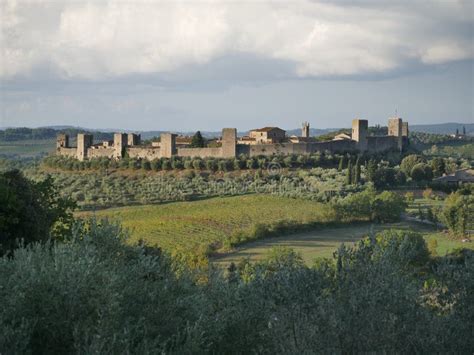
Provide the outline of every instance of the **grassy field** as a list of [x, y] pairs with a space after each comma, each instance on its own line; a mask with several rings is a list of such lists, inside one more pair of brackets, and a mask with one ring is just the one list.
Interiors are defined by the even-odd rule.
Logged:
[[305, 262], [309, 265], [313, 263], [315, 258], [324, 257], [331, 257], [340, 244], [352, 245], [356, 241], [370, 233], [371, 231], [376, 232], [387, 229], [402, 229], [421, 232], [427, 242], [434, 239], [436, 240], [438, 245], [436, 249], [438, 255], [442, 256], [456, 248], [467, 248], [474, 249], [474, 243], [463, 243], [460, 241], [449, 239], [445, 234], [438, 232], [431, 228], [419, 223], [401, 222], [400, 223], [379, 225], [369, 223], [331, 228], [323, 228], [318, 230], [256, 241], [251, 243], [246, 244], [234, 252], [214, 258], [213, 261], [219, 265], [225, 265], [232, 262], [237, 263], [243, 258], [250, 258], [251, 261], [258, 261], [265, 257], [268, 251], [271, 247], [282, 246], [291, 248], [301, 254]]
[[[330, 257], [341, 243], [350, 244], [370, 233], [388, 229], [406, 229], [423, 233], [427, 241], [437, 239], [437, 255], [443, 255], [454, 248], [463, 247], [474, 248], [471, 244], [453, 240], [429, 226], [415, 222], [404, 222], [380, 225], [365, 223], [343, 224], [337, 228], [326, 223], [335, 222], [332, 209], [327, 205], [314, 202], [267, 195], [248, 195], [242, 196], [215, 198], [205, 200], [154, 205], [134, 206], [109, 209], [93, 212], [79, 212], [77, 216], [94, 216], [117, 221], [130, 231], [131, 237], [130, 243], [134, 243], [141, 239], [152, 245], [157, 245], [171, 252], [201, 253], [210, 251], [214, 252], [212, 260], [221, 265], [249, 257], [252, 261], [261, 259], [272, 246], [287, 246], [301, 253], [305, 261], [310, 264], [318, 257]], [[259, 226], [273, 226], [283, 222], [292, 225], [312, 225], [311, 231], [297, 232], [291, 228], [272, 234], [277, 236], [265, 238], [258, 234]], [[235, 234], [244, 236], [241, 241], [247, 243], [230, 250], [227, 241]]]
[[25, 157], [33, 157], [49, 153], [53, 151], [55, 146], [55, 140], [28, 140], [26, 141], [0, 142], [0, 155], [10, 156]]
[[254, 237], [258, 234], [259, 226], [270, 226], [274, 224], [285, 222], [289, 224], [305, 225], [323, 222], [333, 222], [333, 210], [326, 205], [314, 202], [266, 195], [247, 195], [245, 196], [227, 197], [188, 202], [180, 202], [165, 204], [127, 207], [110, 209], [94, 212], [81, 212], [77, 216], [89, 216], [94, 214], [99, 218], [106, 218], [118, 221], [131, 232], [131, 243], [142, 239], [153, 245], [158, 245], [167, 250], [195, 251], [205, 246], [213, 246], [214, 250], [221, 249], [227, 238], [240, 233], [244, 236]]

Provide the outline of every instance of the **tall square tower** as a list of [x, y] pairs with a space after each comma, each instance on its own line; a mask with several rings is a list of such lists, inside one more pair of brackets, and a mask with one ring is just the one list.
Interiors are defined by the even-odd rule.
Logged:
[[140, 145], [141, 138], [140, 134], [129, 133], [127, 137], [128, 137], [127, 145], [129, 146], [133, 146]]
[[69, 136], [66, 134], [60, 134], [57, 136], [56, 147], [57, 149], [64, 148], [69, 148]]
[[388, 135], [390, 136], [394, 136], [398, 137], [402, 136], [402, 119], [398, 117], [393, 117], [388, 119]]
[[237, 130], [234, 128], [224, 128], [222, 131], [222, 157], [228, 158], [232, 158], [236, 157], [236, 152]]
[[352, 140], [356, 141], [358, 150], [362, 151], [366, 151], [368, 147], [367, 137], [368, 135], [368, 120], [358, 119], [353, 119], [352, 124]]
[[162, 133], [160, 136], [160, 146], [161, 156], [166, 158], [170, 158], [175, 155], [176, 155], [177, 151], [176, 146], [176, 139], [177, 135], [176, 134], [168, 133]]
[[123, 157], [127, 143], [127, 134], [121, 133], [115, 133], [114, 136], [114, 158], [119, 159]]
[[393, 117], [388, 119], [388, 135], [390, 136], [397, 137], [397, 148], [401, 151], [403, 148], [403, 123], [402, 118], [397, 117]]
[[93, 136], [89, 134], [78, 133], [77, 138], [77, 159], [81, 161], [83, 161], [86, 157], [87, 159], [87, 154], [88, 148], [92, 146], [93, 142]]
[[309, 122], [304, 122], [302, 126], [302, 137], [305, 138], [309, 138], [310, 134], [310, 126]]

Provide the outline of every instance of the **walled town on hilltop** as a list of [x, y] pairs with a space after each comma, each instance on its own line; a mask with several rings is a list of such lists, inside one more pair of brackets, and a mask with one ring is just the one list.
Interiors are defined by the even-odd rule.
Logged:
[[105, 141], [94, 145], [92, 134], [77, 134], [77, 142], [76, 147], [70, 146], [68, 134], [60, 134], [57, 139], [56, 151], [58, 155], [73, 157], [80, 160], [103, 157], [119, 159], [125, 156], [133, 158], [153, 160], [159, 158], [170, 158], [174, 156], [187, 157], [198, 157], [233, 158], [241, 154], [249, 156], [258, 156], [300, 154], [310, 154], [316, 152], [367, 152], [374, 153], [392, 150], [402, 150], [408, 143], [408, 123], [397, 117], [388, 119], [388, 135], [381, 136], [369, 135], [368, 130], [368, 120], [354, 119], [352, 123], [352, 130], [351, 134], [342, 133], [327, 141], [316, 141], [310, 134], [310, 126], [308, 122], [303, 123], [301, 135], [288, 137], [285, 130], [275, 127], [266, 127], [250, 131], [248, 136], [238, 137], [236, 128], [223, 128], [219, 147], [189, 148], [187, 140], [170, 133], [161, 133], [160, 142], [154, 142], [150, 145], [142, 145], [140, 135], [131, 133], [115, 133], [113, 141]]

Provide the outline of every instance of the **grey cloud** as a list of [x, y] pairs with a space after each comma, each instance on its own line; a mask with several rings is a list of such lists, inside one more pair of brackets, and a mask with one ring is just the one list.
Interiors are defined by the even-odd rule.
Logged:
[[[283, 78], [336, 77], [393, 73], [415, 63], [430, 65], [470, 59], [474, 56], [472, 40], [473, 33], [472, 2], [380, 1], [351, 2], [347, 1], [241, 2], [162, 2], [80, 1], [76, 2], [60, 1], [55, 2], [8, 0], [2, 3], [2, 61], [0, 75], [3, 79], [40, 76], [42, 68], [47, 67], [54, 76], [64, 79], [93, 81], [144, 75], [159, 75], [154, 79], [167, 85], [182, 80], [185, 72], [192, 78], [197, 77], [192, 68], [202, 69], [212, 81], [215, 70], [218, 74], [214, 80], [220, 80], [226, 69], [229, 77], [241, 73], [236, 81], [259, 80], [259, 76], [277, 80], [283, 73]], [[277, 65], [262, 67], [258, 63], [274, 61]], [[246, 56], [259, 59], [243, 63]], [[282, 62], [287, 68], [282, 71], [278, 70]], [[242, 65], [257, 65], [254, 68], [242, 68]], [[241, 65], [231, 65], [236, 59]]]

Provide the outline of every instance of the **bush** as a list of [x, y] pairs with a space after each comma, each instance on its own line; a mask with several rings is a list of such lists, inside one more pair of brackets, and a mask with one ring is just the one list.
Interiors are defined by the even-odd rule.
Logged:
[[192, 160], [190, 159], [185, 159], [183, 165], [185, 169], [191, 169], [193, 168], [192, 164]]
[[413, 168], [410, 175], [411, 175], [412, 179], [417, 182], [427, 181], [431, 181], [433, 177], [433, 173], [431, 168], [428, 164], [422, 163], [417, 163]]
[[214, 172], [218, 170], [218, 166], [216, 160], [212, 159], [207, 159], [205, 162], [206, 168], [207, 170], [212, 171]]
[[60, 197], [50, 177], [40, 182], [33, 182], [25, 178], [19, 170], [13, 170], [0, 174], [0, 256], [16, 248], [21, 243], [30, 243], [36, 241], [45, 241], [51, 236], [60, 237], [69, 229], [72, 222], [72, 210], [75, 206], [70, 199]]
[[[389, 353], [440, 352], [469, 353], [474, 345], [471, 320], [474, 315], [472, 302], [474, 265], [472, 253], [460, 252], [452, 260], [440, 258], [433, 267], [427, 267], [430, 255], [421, 235], [404, 231], [389, 231], [360, 241], [354, 247], [340, 246], [333, 259], [317, 262], [313, 268], [305, 267], [300, 255], [291, 249], [279, 247], [271, 249], [264, 260], [252, 264], [247, 259], [228, 267], [224, 275], [219, 272], [206, 274], [203, 282], [191, 271], [159, 250], [142, 245], [132, 246], [125, 244], [127, 236], [118, 226], [105, 222], [88, 221], [78, 225], [66, 243], [36, 244], [16, 250], [13, 258], [0, 258], [0, 350], [4, 353], [220, 353], [366, 353], [375, 351]], [[196, 260], [210, 251], [206, 248], [197, 252]]]
[[181, 159], [176, 157], [171, 160], [171, 165], [172, 169], [176, 170], [180, 170], [184, 168], [184, 165]]
[[141, 167], [142, 169], [147, 171], [151, 170], [151, 164], [148, 160], [144, 159], [141, 162]]
[[407, 175], [410, 177], [412, 177], [411, 173], [416, 164], [422, 163], [425, 161], [424, 160], [421, 156], [412, 154], [414, 155], [409, 155], [404, 158], [403, 159], [400, 165], [401, 170]]
[[369, 188], [363, 192], [352, 194], [336, 204], [335, 207], [341, 221], [358, 220], [369, 220], [383, 223], [388, 222], [394, 222], [399, 220], [402, 213], [405, 211], [406, 203], [404, 198], [393, 192], [385, 191], [379, 194], [376, 193], [375, 190]]
[[195, 170], [199, 170], [203, 169], [204, 165], [202, 160], [200, 159], [193, 159], [192, 162], [193, 167]]
[[456, 192], [449, 195], [446, 199], [440, 214], [440, 219], [448, 228], [452, 235], [459, 237], [464, 236], [468, 227], [472, 228], [474, 224], [474, 197], [471, 195], [463, 195], [459, 192]]
[[162, 170], [171, 170], [171, 163], [169, 159], [165, 158], [161, 158], [161, 166]]
[[159, 171], [161, 168], [161, 161], [159, 159], [155, 159], [151, 161], [150, 166], [151, 164], [151, 169], [154, 171]]

